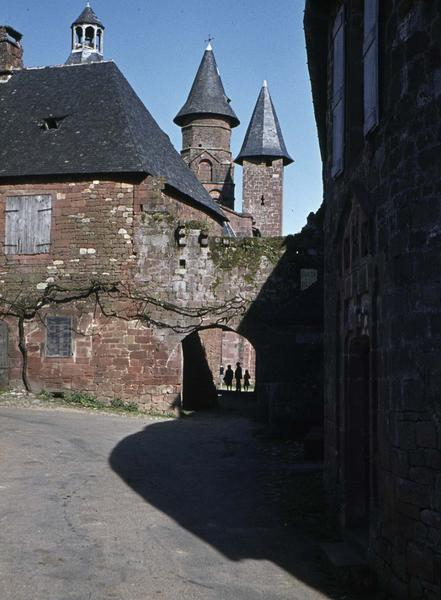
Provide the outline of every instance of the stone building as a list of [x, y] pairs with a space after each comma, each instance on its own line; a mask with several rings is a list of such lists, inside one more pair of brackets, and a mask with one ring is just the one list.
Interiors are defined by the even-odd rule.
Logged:
[[[0, 386], [24, 385], [36, 391], [83, 390], [108, 400], [136, 401], [142, 409], [168, 411], [192, 400], [196, 372], [199, 390], [206, 390], [205, 403], [213, 391], [213, 375], [220, 361], [207, 371], [206, 364], [211, 332], [227, 331], [230, 336], [239, 334], [255, 348], [258, 366], [258, 403], [262, 417], [286, 427], [291, 420], [313, 425], [320, 417], [320, 389], [306, 383], [307, 366], [321, 365], [321, 232], [319, 220], [311, 218], [304, 232], [292, 238], [260, 238], [252, 236], [252, 217], [233, 210], [233, 165], [229, 143], [230, 129], [239, 121], [226, 100], [212, 51], [208, 48], [188, 101], [176, 119], [183, 128], [183, 158], [177, 153], [115, 64], [103, 56], [104, 27], [89, 5], [72, 25], [72, 50], [65, 65], [40, 68], [24, 68], [21, 35], [10, 27], [0, 27], [0, 239], [4, 249], [0, 257]], [[300, 409], [304, 398], [309, 409]]]
[[[260, 93], [239, 155], [233, 162], [231, 148], [231, 131], [240, 123], [225, 92], [212, 47], [209, 43], [197, 72], [187, 100], [173, 121], [182, 128], [183, 141], [181, 155], [210, 195], [221, 204], [234, 234], [240, 237], [255, 236], [282, 237], [283, 191], [283, 168], [293, 162], [287, 151], [278, 119], [266, 81]], [[211, 331], [201, 334], [215, 381], [220, 366], [234, 365], [238, 362], [255, 377], [255, 351], [251, 344], [242, 337], [232, 332]], [[234, 162], [243, 167], [242, 213], [235, 211]]]
[[331, 506], [346, 539], [365, 554], [381, 585], [400, 598], [439, 600], [441, 593], [441, 266], [440, 139], [441, 109], [441, 14], [438, 2], [359, 0], [338, 1], [306, 0], [305, 27], [314, 104], [324, 168], [325, 210], [325, 417], [326, 486]]

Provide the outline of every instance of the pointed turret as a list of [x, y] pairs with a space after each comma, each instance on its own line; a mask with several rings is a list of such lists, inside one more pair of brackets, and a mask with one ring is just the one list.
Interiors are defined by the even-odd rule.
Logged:
[[286, 148], [278, 119], [269, 91], [268, 86], [266, 81], [264, 81], [248, 128], [242, 148], [235, 162], [242, 164], [245, 158], [282, 158], [285, 166], [293, 162]]
[[230, 101], [227, 97], [219, 73], [211, 44], [210, 42], [205, 51], [189, 95], [186, 102], [173, 121], [182, 128], [183, 142], [181, 155], [213, 198], [222, 204], [230, 208], [234, 208], [234, 166], [230, 147], [231, 139], [231, 129], [239, 124], [239, 120], [230, 105]]
[[203, 115], [212, 115], [221, 116], [229, 120], [231, 127], [236, 127], [240, 122], [230, 104], [230, 100], [226, 95], [213, 52], [211, 42], [205, 51], [188, 98], [186, 102], [173, 121], [178, 125], [182, 126], [191, 118]]
[[71, 24], [72, 34], [72, 46], [71, 53], [66, 63], [67, 65], [83, 63], [99, 62], [103, 60], [103, 50], [104, 26], [96, 15], [88, 2], [86, 6], [78, 18]]
[[282, 236], [283, 186], [284, 166], [288, 165], [293, 162], [286, 148], [277, 116], [268, 88], [267, 82], [264, 80], [245, 138], [242, 148], [235, 162], [243, 166], [243, 211], [253, 215], [253, 223], [255, 235], [266, 236]]

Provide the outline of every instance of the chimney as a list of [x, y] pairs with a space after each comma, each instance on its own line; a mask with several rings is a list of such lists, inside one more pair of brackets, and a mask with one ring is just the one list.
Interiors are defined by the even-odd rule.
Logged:
[[7, 26], [0, 25], [0, 78], [8, 77], [11, 73], [13, 69], [19, 69], [23, 68], [23, 50], [21, 44], [22, 34]]

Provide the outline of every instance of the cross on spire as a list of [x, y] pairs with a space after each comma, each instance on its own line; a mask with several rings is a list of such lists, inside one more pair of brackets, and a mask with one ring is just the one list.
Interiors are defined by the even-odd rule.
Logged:
[[212, 34], [208, 34], [208, 39], [207, 39], [204, 41], [208, 44], [206, 49], [208, 50], [212, 50], [212, 45], [211, 43], [215, 38], [210, 35]]

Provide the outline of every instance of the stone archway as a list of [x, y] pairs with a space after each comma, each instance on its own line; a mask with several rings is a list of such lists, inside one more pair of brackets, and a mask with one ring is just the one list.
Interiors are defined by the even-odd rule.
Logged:
[[234, 330], [214, 326], [201, 329], [191, 333], [182, 340], [182, 359], [183, 364], [182, 385], [182, 407], [186, 410], [196, 410], [212, 408], [217, 405], [219, 395], [226, 392], [223, 377], [228, 364], [235, 370], [237, 361], [241, 363], [244, 376], [247, 369], [251, 377], [251, 388], [255, 388], [256, 368], [256, 351], [249, 340]]
[[361, 336], [348, 340], [345, 370], [345, 490], [346, 510], [345, 521], [348, 529], [355, 530], [362, 534], [367, 534], [369, 529], [370, 477], [370, 396], [370, 341], [368, 336]]

